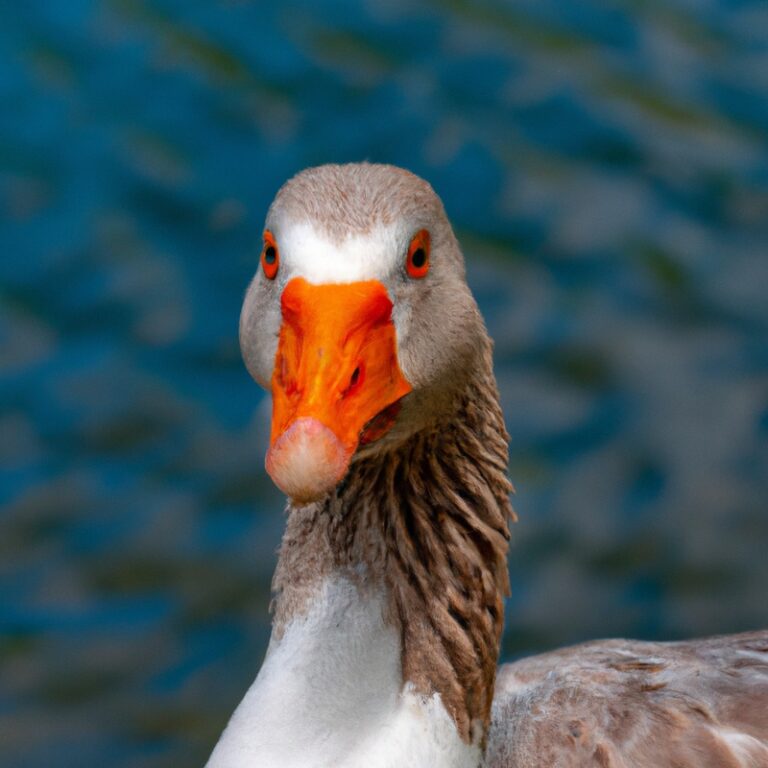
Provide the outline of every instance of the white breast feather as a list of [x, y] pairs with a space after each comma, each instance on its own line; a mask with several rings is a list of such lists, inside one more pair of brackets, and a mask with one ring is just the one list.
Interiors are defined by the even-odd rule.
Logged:
[[258, 677], [233, 715], [206, 768], [425, 768], [476, 768], [480, 759], [480, 747], [464, 744], [437, 694], [430, 698], [417, 694], [409, 685], [402, 691], [399, 638], [397, 632], [382, 620], [382, 595], [363, 597], [350, 581], [337, 577], [323, 584], [306, 615], [291, 622], [280, 641], [272, 643]]

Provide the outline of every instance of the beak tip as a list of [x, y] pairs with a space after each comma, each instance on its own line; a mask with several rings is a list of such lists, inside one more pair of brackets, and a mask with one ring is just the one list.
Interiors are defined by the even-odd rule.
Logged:
[[277, 438], [268, 451], [266, 459], [266, 470], [277, 486], [297, 504], [307, 504], [318, 500], [336, 487], [347, 472], [352, 453], [345, 448], [334, 432], [315, 418], [305, 417], [296, 420]]

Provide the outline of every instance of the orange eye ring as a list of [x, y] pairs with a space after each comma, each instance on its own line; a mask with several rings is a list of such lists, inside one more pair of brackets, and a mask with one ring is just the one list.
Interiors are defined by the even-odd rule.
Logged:
[[263, 237], [264, 243], [260, 258], [261, 264], [265, 277], [270, 280], [274, 280], [277, 274], [279, 267], [279, 252], [273, 235], [269, 230], [265, 230]]
[[418, 279], [425, 277], [429, 270], [430, 266], [430, 234], [426, 229], [422, 229], [413, 236], [409, 245], [406, 262], [406, 269], [407, 273], [411, 278]]

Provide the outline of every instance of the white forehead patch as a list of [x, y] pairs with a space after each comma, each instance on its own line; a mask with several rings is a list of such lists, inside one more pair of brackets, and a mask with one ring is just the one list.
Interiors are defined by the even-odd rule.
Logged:
[[394, 271], [405, 256], [402, 229], [396, 225], [380, 226], [363, 235], [357, 234], [351, 235], [340, 243], [333, 242], [307, 221], [286, 226], [280, 233], [278, 244], [282, 266], [291, 277], [301, 276], [311, 283], [317, 284], [330, 283], [347, 283], [373, 279], [384, 280]]

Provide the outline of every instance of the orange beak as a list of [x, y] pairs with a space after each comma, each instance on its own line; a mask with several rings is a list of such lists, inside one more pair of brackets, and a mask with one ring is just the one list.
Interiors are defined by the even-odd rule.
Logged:
[[391, 318], [392, 303], [384, 286], [378, 280], [335, 285], [312, 285], [302, 278], [294, 278], [288, 282], [281, 296], [282, 322], [272, 380], [273, 411], [270, 447], [266, 459], [266, 468], [276, 485], [296, 502], [305, 503], [316, 500], [334, 488], [345, 476], [356, 447], [381, 437], [394, 424], [399, 400], [412, 389], [400, 370], [397, 357], [395, 328]]

